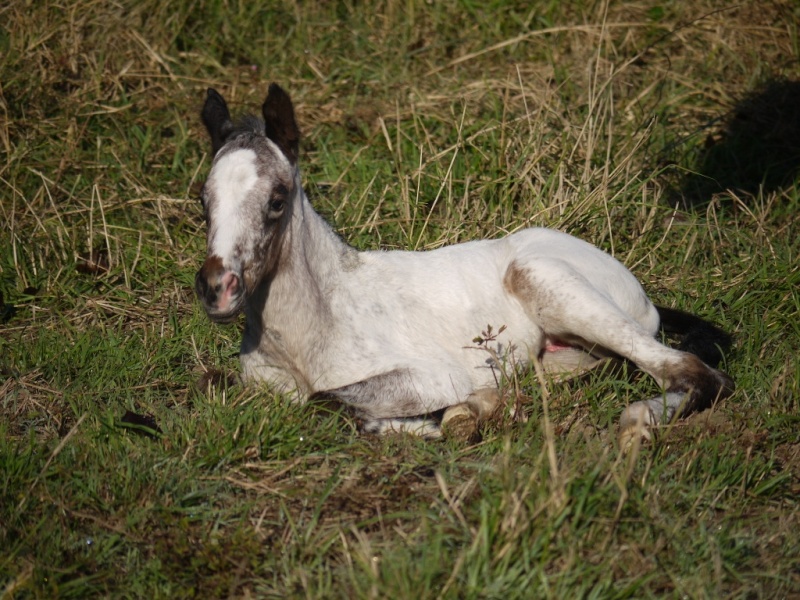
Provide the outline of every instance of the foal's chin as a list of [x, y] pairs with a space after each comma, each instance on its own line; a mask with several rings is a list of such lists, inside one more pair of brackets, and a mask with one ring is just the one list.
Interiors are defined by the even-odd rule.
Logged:
[[203, 307], [208, 317], [214, 322], [218, 324], [229, 324], [234, 322], [242, 311], [244, 304], [244, 299], [242, 296], [240, 301], [234, 303], [225, 310], [221, 310], [216, 307], [210, 306], [203, 303]]

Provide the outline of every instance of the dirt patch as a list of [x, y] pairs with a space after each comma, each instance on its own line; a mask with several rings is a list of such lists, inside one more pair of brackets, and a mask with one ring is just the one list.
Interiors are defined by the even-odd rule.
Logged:
[[775, 446], [774, 455], [776, 460], [782, 470], [791, 473], [790, 490], [795, 497], [800, 496], [800, 443], [786, 443]]
[[282, 462], [250, 463], [228, 474], [225, 478], [229, 483], [253, 494], [256, 499], [267, 500], [263, 509], [267, 515], [275, 515], [281, 510], [288, 512], [295, 519], [301, 520], [313, 516], [321, 526], [336, 526], [348, 523], [358, 523], [360, 528], [368, 529], [386, 527], [385, 516], [392, 520], [392, 514], [405, 513], [439, 495], [435, 466], [415, 464], [411, 458], [404, 460], [402, 450], [399, 455], [380, 459], [373, 456], [370, 460], [353, 460], [353, 455], [321, 456], [308, 456]]

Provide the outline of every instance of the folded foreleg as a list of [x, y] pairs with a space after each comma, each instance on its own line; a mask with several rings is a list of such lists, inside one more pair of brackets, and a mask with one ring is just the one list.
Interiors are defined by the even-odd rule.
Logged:
[[369, 377], [355, 383], [317, 393], [319, 395], [334, 399], [348, 406], [356, 416], [362, 420], [364, 432], [372, 433], [405, 432], [429, 438], [441, 436], [441, 410], [469, 400], [472, 393], [471, 384], [462, 371], [448, 363], [429, 362], [423, 367], [399, 368]]

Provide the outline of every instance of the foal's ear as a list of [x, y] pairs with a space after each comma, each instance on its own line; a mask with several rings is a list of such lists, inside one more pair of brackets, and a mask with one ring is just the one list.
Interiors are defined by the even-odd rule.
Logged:
[[226, 103], [222, 96], [214, 89], [209, 88], [207, 92], [207, 97], [201, 114], [202, 120], [208, 131], [211, 138], [213, 155], [216, 155], [234, 129], [234, 126]]
[[272, 83], [269, 88], [267, 97], [262, 107], [262, 111], [265, 122], [267, 137], [276, 143], [293, 165], [297, 163], [299, 148], [299, 130], [296, 123], [293, 106], [289, 96], [278, 84]]

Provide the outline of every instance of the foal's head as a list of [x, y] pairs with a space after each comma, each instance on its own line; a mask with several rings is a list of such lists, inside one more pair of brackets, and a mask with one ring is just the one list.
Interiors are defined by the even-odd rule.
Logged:
[[196, 277], [196, 292], [209, 317], [218, 322], [231, 321], [243, 307], [246, 296], [252, 292], [261, 280], [276, 268], [282, 247], [281, 241], [290, 221], [295, 202], [301, 194], [297, 163], [299, 134], [290, 97], [277, 85], [272, 83], [262, 109], [264, 122], [252, 116], [234, 125], [225, 101], [215, 90], [210, 89], [201, 115], [212, 141], [213, 164], [201, 195], [207, 223], [207, 257]]

